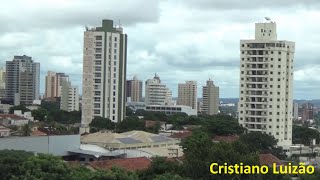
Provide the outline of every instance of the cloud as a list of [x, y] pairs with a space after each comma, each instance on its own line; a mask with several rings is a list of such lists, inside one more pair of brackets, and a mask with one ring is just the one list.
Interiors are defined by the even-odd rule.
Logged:
[[213, 0], [215, 1], [209, 0], [180, 0], [179, 3], [187, 6], [190, 8], [197, 8], [215, 10], [228, 10], [241, 9], [245, 10], [252, 9], [264, 9], [268, 8], [277, 9], [294, 7], [296, 8], [300, 7], [310, 8], [319, 7], [319, 1], [315, 0], [303, 0], [305, 1], [297, 0], [280, 0], [282, 1], [274, 0], [263, 1], [257, 0], [241, 0], [243, 1], [235, 0], [227, 0], [229, 1], [221, 0]]
[[84, 26], [100, 26], [102, 18], [113, 19], [117, 25], [120, 18], [124, 32], [128, 34], [128, 68], [127, 77], [131, 78], [136, 74], [144, 81], [153, 77], [156, 72], [173, 92], [173, 96], [177, 96], [177, 85], [187, 80], [197, 80], [199, 96], [201, 95], [201, 88], [209, 78], [213, 79], [216, 85], [220, 86], [220, 97], [239, 97], [239, 39], [254, 39], [254, 23], [264, 21], [264, 17], [268, 16], [277, 22], [278, 32], [278, 38], [296, 42], [294, 92], [295, 98], [318, 98], [319, 80], [317, 74], [319, 70], [319, 56], [320, 27], [316, 22], [320, 14], [317, 9], [320, 2], [313, 0], [304, 1], [290, 0], [278, 1], [272, 0], [263, 2], [250, 0], [241, 1], [235, 0], [226, 1], [220, 0], [183, 0], [171, 1], [149, 0], [108, 0], [94, 0], [90, 1], [80, 0], [14, 0], [3, 2], [0, 14], [0, 22], [2, 26], [0, 30], [0, 59], [2, 65], [7, 60], [11, 60], [14, 55], [27, 55], [32, 56], [34, 60], [41, 63], [41, 92], [44, 93], [44, 76], [48, 70], [68, 73], [75, 84], [81, 87], [82, 75], [83, 38]]
[[90, 1], [84, 0], [45, 0], [47, 1], [39, 0], [12, 0], [2, 4], [4, 8], [0, 12], [0, 23], [3, 25], [0, 31], [11, 31], [22, 32], [36, 30], [50, 29], [54, 28], [61, 29], [77, 26], [94, 25], [100, 24], [101, 19], [105, 18], [117, 20], [121, 20], [121, 25], [130, 26], [138, 23], [153, 22], [157, 22], [159, 15], [159, 0], [119, 0], [115, 1], [95, 0]]

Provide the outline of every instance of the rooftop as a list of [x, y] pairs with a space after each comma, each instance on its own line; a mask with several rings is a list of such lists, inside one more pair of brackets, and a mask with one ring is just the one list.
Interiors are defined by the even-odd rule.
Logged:
[[228, 136], [217, 136], [213, 137], [212, 141], [213, 140], [215, 142], [224, 142], [231, 143], [239, 139], [240, 137], [237, 135], [230, 135]]
[[177, 140], [162, 135], [154, 134], [142, 131], [131, 131], [123, 133], [114, 133], [106, 131], [103, 131], [99, 132], [85, 135], [81, 137], [81, 142], [86, 143], [98, 145], [108, 146], [129, 145], [141, 144], [154, 143], [164, 143], [172, 141], [177, 141]]
[[276, 163], [278, 165], [285, 165], [281, 162], [282, 161], [273, 155], [269, 153], [267, 154], [261, 154], [259, 155], [259, 159], [260, 165], [265, 165], [272, 166], [273, 163]]
[[99, 161], [89, 163], [89, 165], [95, 169], [104, 169], [102, 170], [110, 169], [113, 167], [117, 167], [122, 168], [129, 171], [135, 171], [144, 170], [148, 168], [151, 164], [151, 160], [145, 157], [140, 157], [136, 158], [118, 159]]
[[102, 157], [116, 157], [126, 155], [123, 153], [113, 152], [109, 152], [105, 153], [93, 151], [88, 150], [76, 149], [74, 150], [72, 150], [68, 151], [68, 152], [76, 154], [82, 154], [91, 155], [97, 158]]
[[29, 119], [13, 114], [0, 114], [0, 119], [5, 119], [20, 120], [27, 120]]

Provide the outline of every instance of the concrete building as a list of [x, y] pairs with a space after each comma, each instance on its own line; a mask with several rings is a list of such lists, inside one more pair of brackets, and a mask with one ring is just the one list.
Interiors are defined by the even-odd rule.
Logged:
[[298, 120], [299, 118], [299, 104], [298, 103], [294, 103], [293, 108], [293, 118], [294, 120]]
[[306, 104], [302, 104], [301, 111], [301, 115], [302, 115], [301, 117], [302, 121], [313, 120], [314, 118], [314, 114], [313, 110], [314, 106], [312, 103], [304, 103]]
[[295, 43], [290, 41], [277, 40], [277, 31], [275, 22], [267, 21], [269, 22], [259, 23], [255, 24], [255, 40], [240, 40], [240, 47], [241, 53], [240, 62], [240, 97], [238, 110], [239, 112], [239, 124], [248, 129], [249, 132], [256, 131], [264, 132], [274, 136], [278, 141], [278, 145], [286, 149], [292, 144], [292, 120], [293, 100], [292, 96], [293, 90], [293, 63], [295, 48]]
[[202, 103], [203, 103], [202, 106], [201, 111], [202, 109], [202, 113], [210, 115], [214, 115], [219, 113], [219, 103], [220, 105], [219, 96], [219, 87], [215, 86], [213, 81], [210, 79], [209, 79], [206, 84], [206, 86], [203, 86]]
[[114, 27], [112, 20], [102, 20], [102, 27], [91, 28], [87, 28], [84, 34], [83, 68], [82, 99], [82, 119], [81, 121], [82, 125], [81, 132], [90, 130], [88, 129], [89, 124], [95, 116], [107, 118], [114, 122], [118, 122], [122, 121], [125, 115], [125, 92], [127, 53], [127, 35], [123, 33], [123, 29], [120, 27]]
[[145, 101], [146, 105], [170, 105], [172, 104], [171, 99], [172, 101], [172, 93], [166, 86], [166, 85], [161, 83], [160, 77], [156, 74], [155, 73], [155, 77], [152, 79], [147, 80], [145, 84]]
[[22, 56], [14, 56], [14, 60], [6, 62], [6, 98], [14, 102], [15, 105], [22, 103], [27, 105], [32, 104], [33, 100], [39, 99], [40, 74], [40, 64], [33, 62], [32, 58], [28, 56], [24, 55]]
[[142, 87], [143, 89], [142, 81], [138, 80], [137, 76], [135, 76], [134, 75], [133, 80], [127, 80], [126, 83], [126, 102], [141, 102], [142, 94]]
[[0, 98], [5, 98], [5, 89], [6, 75], [6, 71], [4, 67], [1, 67], [0, 70]]
[[178, 84], [178, 98], [177, 105], [183, 105], [192, 107], [192, 109], [197, 109], [197, 82], [195, 81], [186, 81], [186, 83], [184, 84]]
[[61, 83], [61, 94], [60, 109], [70, 112], [71, 111], [79, 111], [79, 96], [78, 87], [76, 86], [72, 86], [71, 82], [66, 80], [63, 80]]
[[63, 73], [57, 73], [52, 71], [48, 71], [45, 80], [45, 92], [44, 97], [46, 98], [57, 97], [61, 97], [61, 93], [62, 81], [69, 81], [69, 76]]
[[147, 111], [156, 112], [163, 112], [168, 115], [170, 115], [178, 113], [185, 113], [190, 116], [196, 116], [197, 114], [197, 109], [193, 109], [193, 108], [189, 106], [179, 105], [148, 105], [145, 110]]

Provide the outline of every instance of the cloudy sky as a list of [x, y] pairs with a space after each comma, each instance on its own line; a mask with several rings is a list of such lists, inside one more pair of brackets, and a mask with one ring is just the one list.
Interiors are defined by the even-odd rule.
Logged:
[[7, 60], [11, 60], [14, 55], [27, 55], [32, 56], [34, 60], [41, 63], [41, 92], [44, 93], [44, 77], [48, 70], [69, 73], [73, 82], [81, 87], [83, 33], [86, 26], [101, 26], [101, 19], [112, 19], [120, 22], [128, 36], [128, 79], [136, 74], [143, 81], [153, 77], [156, 72], [173, 92], [173, 96], [177, 96], [177, 84], [189, 80], [197, 80], [201, 96], [201, 88], [208, 78], [212, 78], [216, 85], [220, 86], [220, 97], [238, 97], [239, 75], [239, 39], [254, 39], [254, 23], [264, 21], [265, 15], [277, 22], [278, 34], [278, 39], [296, 41], [294, 84], [294, 99], [311, 99], [320, 98], [320, 51], [320, 26], [318, 22], [320, 17], [320, 0], [272, 0], [266, 1], [252, 0], [115, 0], [11, 0], [1, 2], [0, 13], [0, 62], [3, 66]]

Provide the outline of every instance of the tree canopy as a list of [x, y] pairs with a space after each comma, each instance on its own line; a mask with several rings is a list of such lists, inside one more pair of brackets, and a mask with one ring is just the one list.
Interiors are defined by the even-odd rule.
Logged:
[[293, 135], [292, 133], [293, 142], [294, 144], [298, 144], [311, 145], [312, 139], [316, 139], [317, 142], [320, 142], [320, 134], [318, 130], [310, 129], [309, 127], [305, 126], [301, 126], [293, 125]]

